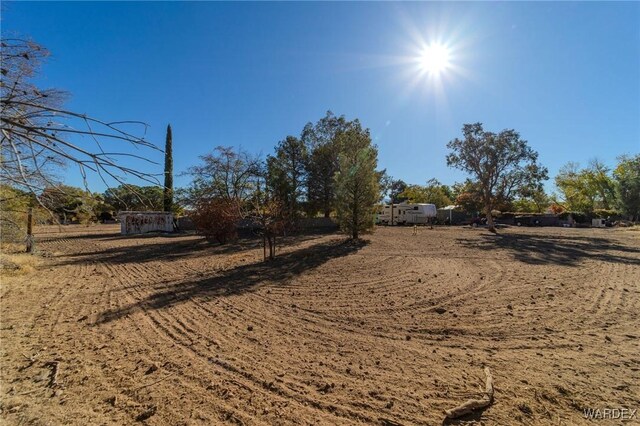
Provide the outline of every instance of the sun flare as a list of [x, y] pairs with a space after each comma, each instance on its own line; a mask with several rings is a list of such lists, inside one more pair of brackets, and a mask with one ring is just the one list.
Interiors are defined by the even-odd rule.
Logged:
[[420, 59], [420, 65], [422, 70], [434, 76], [438, 76], [450, 67], [450, 51], [445, 45], [434, 43], [427, 46], [426, 47], [421, 54]]

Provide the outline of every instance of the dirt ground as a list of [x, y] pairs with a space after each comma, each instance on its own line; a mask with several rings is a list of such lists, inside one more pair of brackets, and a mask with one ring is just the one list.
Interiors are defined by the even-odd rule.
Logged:
[[[40, 230], [37, 247], [44, 258], [35, 273], [3, 278], [1, 290], [0, 407], [2, 424], [135, 424], [227, 424], [250, 425], [319, 424], [442, 425], [445, 411], [480, 393], [484, 386], [483, 366], [489, 366], [495, 381], [495, 404], [454, 424], [594, 424], [583, 417], [583, 409], [640, 408], [640, 232], [610, 229], [510, 228], [495, 236], [483, 230], [467, 228], [420, 228], [416, 237], [410, 228], [380, 228], [362, 244], [346, 244], [340, 235], [310, 235], [288, 239], [274, 262], [262, 264], [262, 248], [250, 241], [224, 247], [209, 244], [197, 236], [160, 236], [120, 237], [117, 226], [68, 227], [61, 234], [57, 228]], [[620, 424], [610, 420], [597, 424]]]

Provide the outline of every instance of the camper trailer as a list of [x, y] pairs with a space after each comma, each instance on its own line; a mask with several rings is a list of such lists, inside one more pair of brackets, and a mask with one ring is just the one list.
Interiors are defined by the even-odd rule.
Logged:
[[399, 204], [381, 206], [376, 215], [376, 224], [385, 225], [404, 225], [425, 224], [430, 223], [436, 216], [436, 206], [433, 204], [424, 204], [422, 203], [412, 204], [404, 202]]

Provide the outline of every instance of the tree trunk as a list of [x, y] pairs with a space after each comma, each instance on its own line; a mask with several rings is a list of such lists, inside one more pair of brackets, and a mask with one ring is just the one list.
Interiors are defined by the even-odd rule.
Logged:
[[270, 234], [267, 234], [266, 239], [268, 243], [269, 249], [269, 260], [273, 260], [275, 256], [275, 236]]
[[352, 239], [357, 240], [359, 236], [358, 227], [359, 227], [358, 214], [357, 194], [352, 198], [354, 198], [354, 202], [352, 214], [353, 214], [352, 221], [352, 228], [353, 226], [352, 235]]
[[273, 248], [272, 259], [275, 258], [276, 250], [276, 242], [277, 236], [275, 233], [273, 236]]
[[487, 220], [488, 230], [491, 232], [495, 233], [497, 232], [495, 227], [491, 211], [490, 209], [487, 213]]

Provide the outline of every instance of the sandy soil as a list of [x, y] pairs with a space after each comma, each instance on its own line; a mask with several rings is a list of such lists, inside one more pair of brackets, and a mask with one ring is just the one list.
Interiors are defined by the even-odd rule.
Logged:
[[583, 408], [640, 408], [640, 232], [605, 229], [506, 229], [497, 236], [472, 228], [421, 229], [415, 238], [410, 228], [380, 228], [361, 245], [345, 244], [339, 235], [313, 235], [289, 239], [274, 263], [262, 264], [262, 250], [251, 241], [227, 247], [212, 246], [196, 236], [120, 237], [115, 226], [72, 227], [59, 234], [57, 228], [40, 230], [38, 248], [45, 257], [36, 273], [3, 278], [1, 293], [0, 405], [2, 424], [131, 424], [141, 421], [151, 424], [235, 424], [244, 425], [325, 424], [442, 425], [444, 411], [478, 394], [484, 385], [483, 366], [489, 366], [495, 379], [495, 403], [487, 409], [453, 424], [593, 424], [583, 418]]

